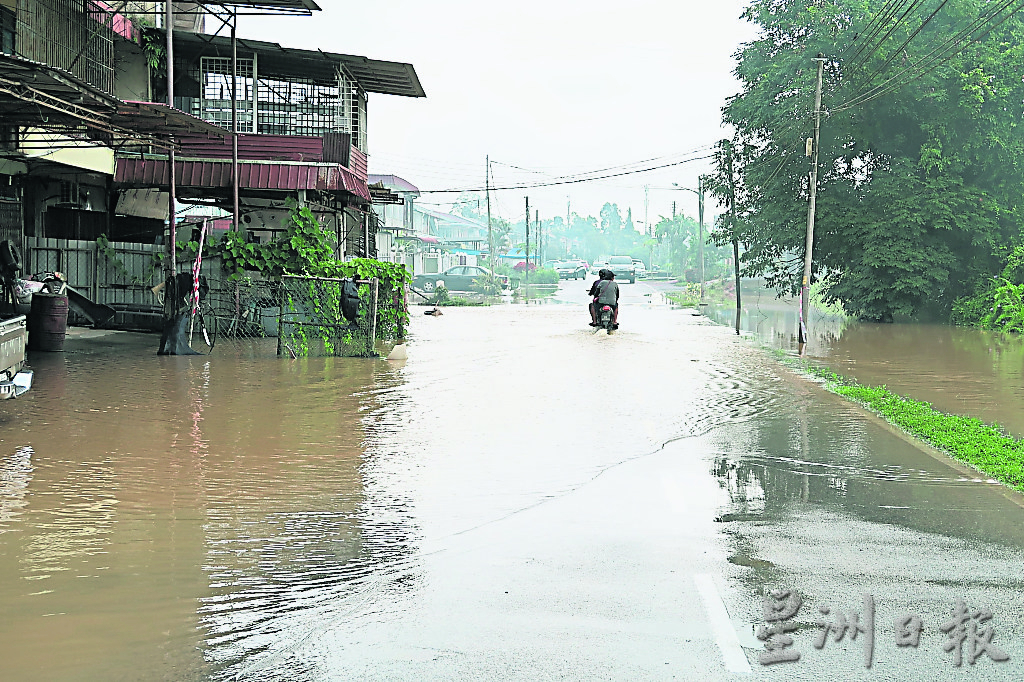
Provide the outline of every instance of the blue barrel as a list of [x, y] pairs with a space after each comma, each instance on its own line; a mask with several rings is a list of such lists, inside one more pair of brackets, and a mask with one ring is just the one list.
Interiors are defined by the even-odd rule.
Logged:
[[37, 293], [32, 296], [31, 308], [27, 319], [28, 337], [28, 349], [35, 351], [62, 352], [67, 329], [67, 320], [69, 308], [67, 296], [43, 293]]

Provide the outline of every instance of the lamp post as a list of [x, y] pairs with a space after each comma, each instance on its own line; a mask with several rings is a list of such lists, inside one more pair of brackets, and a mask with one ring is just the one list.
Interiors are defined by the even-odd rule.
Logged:
[[702, 176], [698, 178], [698, 189], [693, 189], [681, 186], [677, 183], [671, 183], [675, 189], [692, 192], [698, 196], [699, 230], [699, 248], [701, 268], [700, 291], [700, 303], [704, 306], [705, 296], [704, 229], [704, 178]]

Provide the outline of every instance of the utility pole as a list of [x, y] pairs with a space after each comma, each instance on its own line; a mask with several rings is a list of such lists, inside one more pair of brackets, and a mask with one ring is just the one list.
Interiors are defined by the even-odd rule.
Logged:
[[566, 215], [565, 236], [567, 247], [573, 251], [576, 251], [572, 247], [572, 242], [569, 237], [570, 233], [571, 226], [570, 222], [571, 212], [571, 199], [567, 198], [567, 211]]
[[[648, 213], [649, 203], [649, 191], [650, 185], [644, 185], [645, 196], [644, 203], [644, 226], [645, 236], [649, 230], [649, 217]], [[651, 236], [653, 236], [653, 231], [651, 231]]]
[[527, 195], [525, 199], [526, 208], [525, 217], [525, 233], [526, 237], [525, 248], [525, 282], [528, 287], [529, 276], [530, 256], [530, 214], [529, 199]]
[[816, 191], [818, 171], [820, 131], [820, 122], [824, 57], [820, 52], [815, 60], [818, 64], [815, 103], [815, 122], [812, 152], [812, 164], [810, 177], [808, 214], [806, 238], [804, 268], [801, 294], [800, 343], [807, 343], [808, 339], [807, 329], [809, 320], [809, 289], [812, 265], [812, 254], [816, 201]]
[[485, 182], [486, 190], [486, 200], [488, 224], [489, 265], [493, 276], [494, 270], [494, 244], [492, 223], [491, 210], [489, 182], [490, 173], [489, 158], [489, 154], [486, 157], [486, 165], [487, 165]]
[[673, 221], [675, 220], [677, 211], [677, 202], [673, 200], [672, 205], [672, 217]]
[[729, 197], [730, 220], [734, 260], [736, 300], [736, 310], [735, 329], [738, 336], [740, 332], [740, 325], [742, 304], [741, 303], [741, 283], [738, 238], [736, 232], [737, 226], [735, 204], [735, 179], [733, 173], [733, 149], [730, 141], [726, 140], [726, 157], [729, 187]]
[[698, 179], [699, 219], [699, 233], [700, 237], [699, 248], [701, 271], [700, 298], [700, 305], [705, 305], [705, 275], [704, 252], [704, 177], [699, 175]]
[[540, 267], [543, 263], [542, 255], [543, 253], [543, 235], [542, 226], [539, 220], [539, 209], [535, 209], [535, 218], [534, 223], [537, 235], [537, 244], [535, 260]]

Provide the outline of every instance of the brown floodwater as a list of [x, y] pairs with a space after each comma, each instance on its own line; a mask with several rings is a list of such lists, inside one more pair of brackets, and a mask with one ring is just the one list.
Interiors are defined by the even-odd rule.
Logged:
[[[77, 333], [63, 354], [32, 355], [35, 387], [25, 398], [0, 404], [0, 641], [5, 680], [170, 680], [473, 679], [586, 675], [591, 670], [613, 679], [654, 679], [672, 670], [656, 646], [608, 636], [622, 622], [639, 632], [675, 632], [671, 612], [654, 624], [642, 619], [671, 603], [643, 592], [650, 585], [692, 592], [689, 572], [664, 547], [679, 542], [734, 582], [730, 601], [753, 604], [762, 584], [788, 569], [771, 548], [826, 518], [825, 533], [833, 543], [849, 528], [899, 536], [912, 557], [942, 550], [957, 561], [930, 563], [935, 585], [957, 580], [966, 571], [993, 576], [986, 589], [1001, 598], [1006, 619], [1023, 579], [1024, 511], [1017, 496], [916, 446], [864, 412], [785, 370], [755, 345], [706, 320], [658, 303], [646, 285], [625, 286], [620, 332], [594, 335], [584, 324], [584, 285], [572, 282], [545, 304], [448, 309], [437, 319], [414, 307], [407, 361], [276, 358], [272, 346], [220, 344], [210, 357], [157, 357], [155, 336]], [[668, 509], [646, 514], [644, 505], [618, 506], [627, 487], [651, 504], [667, 494]], [[603, 591], [625, 609], [617, 614], [580, 588]], [[514, 609], [501, 600], [518, 588], [530, 605]], [[700, 528], [700, 542], [676, 536]], [[1020, 629], [1001, 631], [1024, 642]]]
[[[987, 422], [999, 424], [1016, 436], [1024, 436], [1024, 336], [936, 324], [883, 324], [859, 322], [815, 310], [809, 330], [810, 341], [803, 356], [819, 361], [841, 374], [868, 385], [885, 385], [895, 392], [931, 403], [940, 411], [979, 418]], [[797, 353], [797, 302], [791, 299], [778, 300], [770, 290], [746, 290], [740, 328], [754, 334], [764, 343], [793, 353]], [[713, 306], [708, 315], [721, 324], [735, 325], [735, 309], [727, 306]]]

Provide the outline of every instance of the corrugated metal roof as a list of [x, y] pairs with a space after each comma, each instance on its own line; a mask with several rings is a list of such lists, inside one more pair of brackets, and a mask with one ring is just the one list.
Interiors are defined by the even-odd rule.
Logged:
[[224, 0], [215, 2], [200, 2], [200, 4], [212, 4], [220, 6], [264, 10], [271, 10], [306, 13], [322, 10], [313, 0]]
[[[367, 184], [349, 170], [337, 164], [320, 164], [257, 162], [239, 162], [239, 188], [251, 190], [294, 191], [299, 190], [346, 191], [367, 201], [371, 200]], [[183, 159], [175, 162], [177, 186], [184, 188], [232, 188], [231, 162], [222, 161], [195, 160]], [[169, 182], [168, 164], [166, 159], [118, 157], [115, 166], [114, 183], [123, 186], [167, 186]]]
[[[412, 64], [371, 59], [361, 56], [327, 52], [320, 50], [306, 50], [284, 47], [277, 43], [238, 38], [237, 43], [240, 53], [259, 54], [259, 70], [262, 75], [282, 77], [299, 75], [328, 83], [335, 80], [335, 73], [339, 66], [343, 66], [366, 92], [414, 97], [426, 97], [425, 93]], [[231, 37], [175, 32], [176, 55], [231, 56]]]
[[182, 134], [211, 136], [217, 140], [229, 139], [230, 131], [185, 112], [162, 103], [134, 101], [120, 101], [117, 106], [117, 111], [110, 118], [115, 125], [147, 134], [178, 135]]
[[404, 179], [396, 175], [390, 174], [368, 174], [368, 184], [382, 184], [387, 188], [402, 192], [412, 192], [419, 196], [419, 190], [416, 186]]

